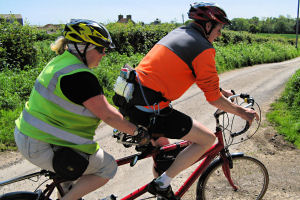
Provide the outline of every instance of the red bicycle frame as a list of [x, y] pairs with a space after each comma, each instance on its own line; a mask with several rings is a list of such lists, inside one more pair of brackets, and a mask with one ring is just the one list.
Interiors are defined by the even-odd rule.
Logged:
[[[218, 140], [210, 149], [199, 158], [196, 162], [202, 160], [198, 167], [194, 171], [178, 190], [174, 195], [178, 197], [182, 197], [183, 195], [197, 179], [204, 171], [220, 152], [220, 156], [223, 160], [223, 164], [222, 168], [225, 175], [231, 185], [235, 189], [237, 189], [232, 180], [230, 174], [229, 160], [225, 158], [227, 158], [226, 153], [224, 147], [223, 135], [221, 130], [217, 130], [215, 134]], [[174, 150], [179, 147], [185, 147], [191, 144], [187, 141], [182, 141], [177, 143], [167, 145], [162, 147], [158, 150], [156, 149], [149, 153], [144, 157], [142, 159], [153, 156], [159, 151], [167, 152], [168, 151]], [[122, 198], [121, 200], [132, 200], [142, 195], [147, 192], [147, 187], [149, 183], [139, 188], [130, 194]], [[118, 159], [117, 162], [118, 166], [124, 165], [129, 163], [139, 154], [135, 154], [124, 158]]]

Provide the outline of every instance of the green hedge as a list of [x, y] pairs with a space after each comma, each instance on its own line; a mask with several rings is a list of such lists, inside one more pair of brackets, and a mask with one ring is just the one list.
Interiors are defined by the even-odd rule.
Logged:
[[[41, 53], [37, 51], [44, 51], [49, 46], [41, 48], [35, 48], [37, 40], [44, 44], [44, 41], [54, 41], [61, 33], [62, 29], [53, 34], [47, 34], [47, 32], [28, 25], [22, 26], [16, 22], [11, 24], [11, 23], [4, 22], [0, 24], [0, 70], [7, 68], [11, 69], [14, 68], [24, 69], [26, 65], [30, 67], [34, 67], [39, 66], [40, 63], [48, 60], [49, 58], [54, 56], [54, 53], [44, 54], [42, 53], [45, 57], [41, 58]], [[156, 43], [169, 32], [179, 26], [178, 24], [172, 24], [168, 23], [155, 25], [148, 25], [128, 23], [129, 24], [115, 23], [111, 23], [106, 25], [111, 34], [116, 47], [113, 51], [116, 51], [121, 54], [132, 55], [138, 53], [146, 54], [154, 45]], [[233, 45], [241, 43], [249, 44], [262, 43], [273, 41], [288, 44], [288, 40], [280, 37], [268, 37], [261, 35], [257, 35], [244, 32], [238, 32], [223, 30], [222, 35], [215, 43], [219, 46]]]
[[130, 23], [126, 24], [118, 23], [111, 23], [106, 26], [110, 33], [116, 46], [116, 51], [122, 54], [131, 55], [137, 53], [147, 53], [154, 45], [156, 43], [169, 32], [175, 28], [176, 28], [176, 24], [170, 24], [148, 25], [136, 24]]
[[275, 127], [279, 133], [284, 135], [287, 140], [293, 143], [300, 149], [300, 92], [300, 70], [298, 70], [289, 80], [283, 93], [279, 100], [272, 104], [272, 111], [266, 115], [269, 121], [275, 124]]
[[225, 45], [243, 43], [251, 44], [256, 43], [263, 43], [271, 41], [276, 42], [291, 44], [290, 40], [286, 38], [273, 36], [266, 36], [259, 34], [252, 34], [248, 32], [244, 31], [238, 31], [222, 30], [222, 35], [215, 41], [220, 45]]
[[264, 43], [256, 43], [250, 44], [246, 43], [230, 44], [226, 46], [215, 45], [216, 51], [216, 60], [218, 71], [221, 72], [229, 70], [246, 66], [251, 66], [256, 64], [267, 63], [278, 62], [294, 58], [300, 55], [300, 50], [298, 50], [294, 47], [286, 43], [275, 42], [273, 41], [269, 41]]
[[21, 26], [18, 22], [14, 21], [14, 23], [9, 23], [5, 21], [0, 24], [0, 70], [7, 68], [11, 69], [14, 68], [24, 69], [25, 65], [36, 65], [36, 50], [34, 47], [34, 43], [36, 40], [36, 36], [33, 29], [27, 25]]

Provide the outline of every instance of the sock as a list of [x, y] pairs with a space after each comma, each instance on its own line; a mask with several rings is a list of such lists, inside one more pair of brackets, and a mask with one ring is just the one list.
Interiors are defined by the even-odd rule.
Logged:
[[159, 187], [162, 188], [167, 188], [169, 186], [172, 179], [172, 178], [166, 175], [166, 172], [164, 172], [161, 176], [156, 179], [155, 182], [158, 183]]

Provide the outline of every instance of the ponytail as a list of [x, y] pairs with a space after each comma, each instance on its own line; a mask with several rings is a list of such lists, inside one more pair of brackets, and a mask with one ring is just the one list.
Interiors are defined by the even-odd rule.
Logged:
[[68, 40], [66, 39], [62, 36], [61, 36], [57, 38], [55, 42], [50, 45], [51, 50], [55, 52], [56, 54], [60, 55], [64, 53], [64, 52], [67, 48], [67, 46]]

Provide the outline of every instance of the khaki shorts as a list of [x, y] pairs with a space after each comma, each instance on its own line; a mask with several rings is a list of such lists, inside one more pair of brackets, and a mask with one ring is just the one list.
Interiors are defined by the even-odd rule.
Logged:
[[[41, 142], [43, 141], [36, 140], [23, 134], [17, 129], [15, 129], [14, 137], [15, 135], [15, 141], [19, 151], [27, 160], [43, 169], [54, 171], [52, 165], [53, 151], [49, 143]], [[100, 148], [97, 152], [89, 156], [89, 165], [83, 175], [92, 174], [99, 176], [103, 178], [112, 179], [115, 175], [117, 171], [117, 164], [114, 158], [109, 154]]]

